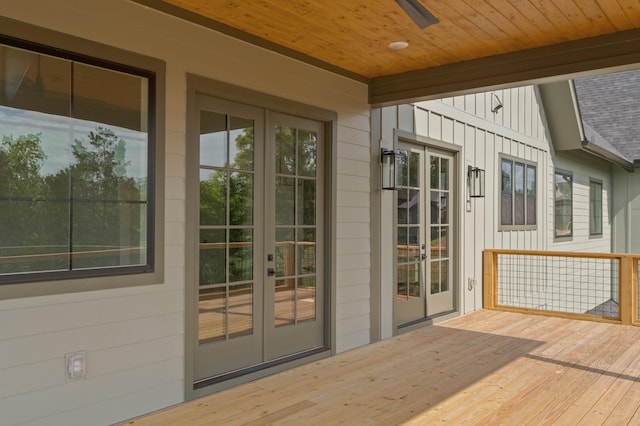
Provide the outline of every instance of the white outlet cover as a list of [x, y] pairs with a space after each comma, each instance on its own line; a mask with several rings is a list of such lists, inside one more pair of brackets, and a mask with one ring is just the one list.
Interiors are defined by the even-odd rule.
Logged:
[[81, 379], [86, 377], [86, 351], [82, 351], [80, 352], [71, 353], [65, 355], [66, 365], [66, 375], [67, 381]]

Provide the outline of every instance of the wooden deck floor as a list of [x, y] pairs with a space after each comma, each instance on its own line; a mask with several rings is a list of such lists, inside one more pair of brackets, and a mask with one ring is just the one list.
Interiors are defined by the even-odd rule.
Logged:
[[138, 419], [126, 423], [136, 425], [332, 425], [420, 425], [443, 424], [512, 425], [640, 424], [640, 328], [634, 327], [492, 311], [481, 311], [345, 353]]

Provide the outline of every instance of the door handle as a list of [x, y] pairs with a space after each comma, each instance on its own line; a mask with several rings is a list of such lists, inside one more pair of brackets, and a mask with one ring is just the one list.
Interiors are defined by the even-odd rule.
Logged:
[[421, 258], [422, 260], [426, 260], [427, 259], [427, 255], [426, 253], [422, 253]]
[[273, 268], [268, 268], [267, 271], [267, 276], [274, 276], [275, 274], [275, 269]]

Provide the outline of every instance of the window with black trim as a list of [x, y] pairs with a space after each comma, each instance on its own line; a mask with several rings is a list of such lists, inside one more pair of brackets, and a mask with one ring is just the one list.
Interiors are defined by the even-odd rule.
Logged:
[[560, 238], [571, 237], [573, 234], [572, 207], [573, 194], [572, 191], [573, 177], [571, 173], [556, 170], [554, 178], [555, 185], [554, 192], [554, 238]]
[[589, 216], [590, 236], [601, 236], [603, 232], [602, 230], [603, 220], [603, 186], [602, 182], [595, 180], [590, 180]]
[[11, 39], [3, 39], [0, 43], [0, 282], [5, 283], [150, 272], [154, 269], [154, 161], [155, 145], [154, 118], [155, 73]]
[[501, 157], [501, 166], [500, 170], [501, 176], [500, 203], [500, 224], [502, 229], [519, 228], [535, 228], [537, 221], [536, 215], [537, 207], [537, 181], [536, 166], [528, 162], [505, 157]]

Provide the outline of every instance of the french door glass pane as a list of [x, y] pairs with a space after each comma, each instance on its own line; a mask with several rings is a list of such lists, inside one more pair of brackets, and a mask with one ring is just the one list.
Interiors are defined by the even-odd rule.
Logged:
[[449, 160], [447, 159], [441, 158], [440, 161], [440, 186], [439, 186], [441, 190], [448, 190], [449, 188]]
[[442, 244], [440, 236], [440, 227], [436, 226], [431, 226], [431, 259], [434, 260], [439, 259], [441, 254], [441, 244]]
[[316, 272], [316, 234], [315, 229], [299, 229], [298, 231], [297, 248], [298, 246], [297, 261], [298, 266], [297, 271], [298, 275], [312, 274]]
[[440, 165], [438, 157], [431, 157], [430, 162], [430, 189], [440, 189]]
[[316, 184], [315, 180], [303, 179], [298, 179], [298, 199], [297, 206], [298, 218], [297, 223], [300, 225], [315, 225], [316, 213], [316, 208], [315, 204], [316, 198]]
[[420, 177], [419, 170], [420, 154], [416, 152], [411, 152], [409, 159], [409, 166], [408, 173], [409, 171], [408, 184], [410, 187], [417, 188], [421, 185], [419, 181]]
[[294, 175], [296, 170], [295, 141], [296, 133], [294, 129], [283, 126], [276, 126], [276, 159], [275, 157], [276, 165], [276, 174]]
[[420, 213], [420, 190], [409, 190], [409, 199], [408, 203], [409, 211], [409, 224], [420, 224], [419, 212]]
[[254, 135], [253, 120], [235, 117], [230, 117], [229, 146], [230, 168], [248, 171], [254, 171]]
[[408, 231], [408, 228], [400, 225], [397, 229], [397, 263], [406, 263], [409, 259]]
[[295, 278], [276, 279], [275, 291], [274, 322], [276, 327], [291, 325], [295, 323], [295, 292], [296, 282]]
[[317, 133], [304, 130], [299, 130], [298, 139], [298, 174], [301, 176], [315, 177], [317, 168]]
[[225, 167], [227, 160], [227, 130], [226, 115], [202, 110], [200, 114], [200, 126], [201, 130], [200, 137], [200, 164], [204, 166], [215, 167]]
[[295, 178], [283, 177], [276, 177], [276, 225], [295, 225], [295, 192], [296, 188], [295, 183]]
[[412, 263], [408, 265], [408, 274], [407, 278], [408, 284], [408, 299], [416, 298], [421, 296], [420, 285], [420, 263]]
[[200, 229], [199, 272], [199, 284], [204, 285], [226, 283], [226, 229]]
[[276, 277], [291, 276], [295, 274], [295, 253], [294, 249], [295, 243], [295, 228], [276, 228], [275, 264]]
[[408, 255], [408, 260], [416, 262], [421, 260], [420, 245], [420, 227], [415, 226], [409, 228]]
[[247, 173], [231, 172], [229, 180], [229, 203], [230, 225], [253, 225], [253, 195], [254, 191], [253, 174]]
[[431, 199], [430, 213], [431, 219], [430, 224], [439, 224], [439, 213], [441, 208], [440, 201], [440, 193], [437, 191], [431, 191], [430, 197]]
[[296, 295], [296, 309], [298, 322], [305, 321], [315, 320], [316, 316], [316, 282], [315, 277], [307, 277], [298, 279], [298, 285]]
[[316, 318], [315, 296], [317, 265], [316, 249], [317, 237], [317, 184], [318, 136], [316, 132], [284, 126], [275, 126], [276, 151], [275, 166], [276, 171], [275, 184], [276, 256], [275, 261], [276, 277], [285, 277], [276, 280], [275, 293], [275, 312], [274, 325], [278, 327], [297, 324], [302, 321], [308, 321]]
[[237, 337], [252, 334], [253, 330], [253, 284], [237, 285], [229, 286], [228, 330], [229, 337]]
[[229, 282], [247, 281], [253, 279], [253, 230], [245, 228], [243, 229], [230, 229], [229, 259]]
[[440, 230], [440, 251], [441, 255], [445, 258], [449, 257], [448, 247], [449, 245], [448, 227], [442, 227]]
[[200, 169], [200, 225], [225, 225], [227, 222], [227, 172], [220, 170]]
[[199, 311], [199, 339], [200, 343], [226, 339], [226, 325], [227, 321], [226, 317], [227, 307], [226, 287], [220, 287], [200, 290], [198, 307]]
[[405, 263], [397, 266], [396, 274], [397, 288], [397, 300], [401, 301], [404, 300], [408, 300], [408, 267]]
[[441, 262], [437, 261], [430, 263], [431, 272], [430, 275], [431, 280], [430, 289], [431, 294], [436, 294], [440, 292], [440, 268]]
[[200, 343], [221, 339], [228, 339], [253, 333], [253, 284], [249, 282], [253, 280], [254, 258], [254, 139], [253, 120], [205, 111], [201, 111], [200, 134], [200, 209], [199, 272], [200, 296], [199, 325]]
[[407, 224], [409, 217], [408, 213], [409, 201], [409, 191], [405, 189], [399, 189], [395, 192], [397, 192], [397, 206], [398, 204], [397, 213], [397, 224]]
[[440, 202], [440, 223], [443, 224], [448, 224], [449, 222], [449, 194], [444, 192], [440, 192], [439, 194]]
[[447, 260], [440, 262], [441, 267], [440, 280], [440, 290], [441, 292], [445, 292], [449, 290], [449, 275], [448, 277], [449, 272], [448, 269], [449, 261]]

